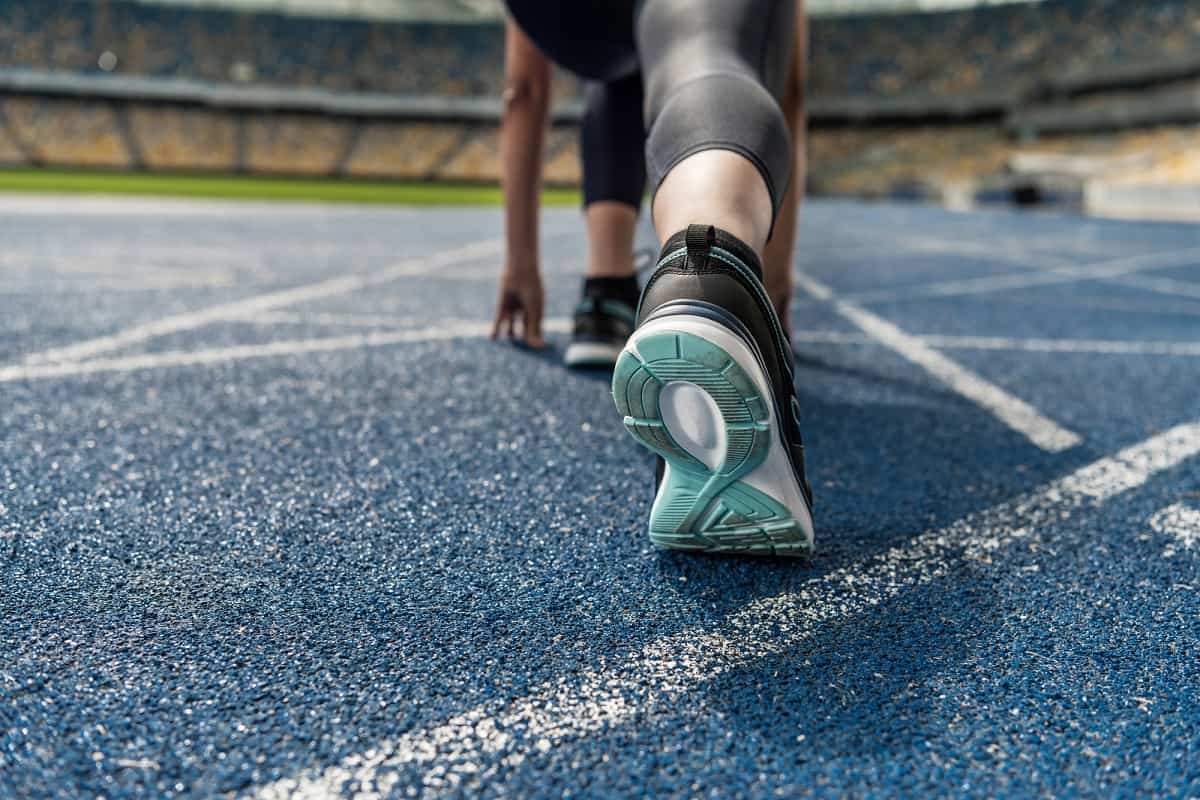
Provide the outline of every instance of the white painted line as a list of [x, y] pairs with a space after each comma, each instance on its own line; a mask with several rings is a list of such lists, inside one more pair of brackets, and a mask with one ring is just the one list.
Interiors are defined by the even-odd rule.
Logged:
[[831, 330], [807, 329], [794, 329], [791, 338], [793, 343], [829, 344], [848, 345], [878, 345], [876, 341], [864, 334]]
[[363, 334], [304, 340], [290, 340], [260, 344], [203, 349], [191, 351], [171, 351], [113, 358], [43, 364], [16, 365], [0, 368], [0, 383], [17, 381], [85, 375], [107, 372], [129, 372], [159, 368], [218, 364], [251, 359], [382, 346], [417, 341], [428, 341], [435, 338], [457, 338], [483, 335], [490, 329], [480, 324], [474, 328], [465, 330], [447, 326], [435, 334], [429, 331], [406, 331]]
[[[928, 346], [941, 349], [992, 350], [1049, 353], [1065, 353], [1133, 355], [1200, 356], [1200, 341], [1175, 341], [1023, 338], [982, 336], [962, 336], [927, 334], [910, 334]], [[877, 344], [877, 340], [863, 334], [826, 330], [798, 330], [793, 333], [793, 341], [804, 343], [838, 344], [851, 345]]]
[[[418, 318], [406, 315], [397, 315], [378, 313], [333, 314], [320, 312], [265, 312], [243, 321], [259, 325], [291, 324], [336, 327], [359, 327], [372, 328], [385, 327], [393, 329], [398, 327], [413, 328], [419, 327], [432, 331], [447, 325], [453, 326], [478, 324], [486, 321], [455, 318], [438, 320], [434, 325], [428, 317]], [[543, 320], [543, 330], [549, 332], [564, 332], [571, 330], [571, 320], [566, 318], [548, 318]]]
[[1111, 277], [1108, 282], [1155, 292], [1175, 297], [1181, 297], [1200, 298], [1200, 283], [1196, 283], [1163, 277], [1132, 275]]
[[1180, 503], [1176, 503], [1163, 508], [1152, 516], [1148, 522], [1152, 530], [1161, 535], [1172, 537], [1173, 541], [1169, 543], [1162, 555], [1167, 558], [1177, 555], [1180, 549], [1190, 550], [1200, 544], [1200, 509]]
[[1200, 247], [1181, 250], [1133, 256], [1074, 266], [1053, 266], [1048, 269], [939, 282], [922, 286], [845, 294], [845, 299], [862, 303], [892, 302], [928, 298], [936, 298], [986, 293], [1087, 280], [1105, 280], [1144, 271], [1200, 264]]
[[[491, 323], [482, 321], [446, 320], [434, 327], [358, 334], [335, 337], [279, 341], [260, 344], [201, 349], [188, 351], [170, 351], [113, 358], [43, 364], [16, 365], [0, 368], [0, 383], [76, 376], [110, 372], [130, 372], [151, 369], [221, 364], [249, 359], [277, 357], [302, 354], [486, 336], [490, 334]], [[543, 327], [548, 333], [569, 330], [570, 319], [552, 318], [544, 321]]]
[[1095, 339], [1064, 339], [923, 335], [918, 338], [932, 347], [951, 349], [1012, 350], [1028, 352], [1134, 355], [1200, 356], [1200, 341], [1103, 340]]
[[347, 313], [303, 312], [274, 311], [259, 313], [243, 321], [257, 325], [270, 326], [284, 324], [336, 327], [394, 328], [404, 323], [408, 318], [402, 315], [379, 313]]
[[1166, 314], [1177, 315], [1200, 316], [1200, 303], [1191, 302], [1186, 300], [1165, 305], [1151, 301], [1101, 299], [1091, 298], [1085, 300], [1077, 300], [1068, 301], [1073, 307], [1104, 311], [1114, 311], [1139, 314], [1149, 314], [1157, 316]]
[[230, 273], [216, 272], [185, 273], [181, 272], [174, 274], [159, 273], [125, 278], [105, 277], [89, 278], [86, 282], [70, 279], [56, 281], [52, 283], [22, 284], [11, 283], [0, 287], [0, 296], [20, 296], [52, 294], [57, 297], [67, 294], [77, 294], [102, 292], [137, 292], [160, 291], [172, 289], [220, 288], [234, 285], [234, 278]]
[[271, 292], [195, 311], [174, 315], [131, 327], [113, 334], [30, 355], [25, 360], [26, 365], [78, 361], [161, 336], [194, 329], [222, 320], [250, 317], [261, 312], [349, 293], [392, 281], [402, 277], [427, 274], [452, 265], [503, 253], [503, 240], [492, 239], [473, 243], [423, 257], [410, 259], [372, 273], [332, 278], [289, 289]]
[[423, 212], [420, 208], [398, 205], [390, 206], [344, 203], [329, 203], [302, 201], [252, 200], [229, 198], [141, 197], [132, 195], [4, 192], [0, 194], [0, 211], [7, 215], [52, 215], [60, 219], [65, 213], [74, 216], [233, 217], [244, 218], [249, 215], [279, 217], [291, 216], [310, 217], [324, 221], [332, 215], [374, 215], [394, 217], [413, 217]]
[[870, 336], [927, 371], [957, 393], [971, 400], [1038, 446], [1050, 452], [1059, 452], [1073, 447], [1082, 441], [1078, 435], [1047, 418], [1030, 405], [955, 362], [889, 322], [851, 302], [836, 299], [829, 288], [801, 272], [796, 277], [796, 283], [815, 297], [831, 301], [834, 309]]
[[887, 236], [878, 240], [877, 253], [884, 258], [897, 254], [921, 256], [933, 254], [942, 255], [972, 256], [988, 262], [1021, 265], [1033, 270], [1069, 266], [1071, 262], [1059, 255], [1049, 255], [1044, 248], [1052, 248], [1056, 253], [1073, 252], [1078, 255], [1090, 255], [1094, 253], [1066, 246], [1061, 243], [1046, 245], [1041, 249], [1027, 247], [1028, 242], [998, 240], [994, 238], [976, 239], [948, 239], [918, 235], [902, 235], [895, 238]]
[[[1112, 257], [1111, 248], [1105, 249], [1102, 244], [1083, 242], [1076, 237], [1054, 237], [1037, 241], [1024, 237], [1019, 240], [1009, 237], [1004, 239], [988, 238], [946, 238], [915, 234], [897, 235], [890, 231], [876, 236], [872, 231], [855, 231], [853, 240], [834, 238], [824, 242], [808, 242], [801, 255], [802, 260], [811, 260], [812, 254], [833, 256], [840, 259], [847, 255], [863, 257], [917, 256], [925, 254], [973, 256], [994, 263], [998, 262], [1025, 266], [1031, 269], [1044, 269], [1072, 265], [1060, 254], [1068, 253], [1080, 256], [1095, 256]], [[967, 269], [974, 265], [964, 264]]]
[[[1045, 530], [1118, 493], [1136, 488], [1158, 473], [1200, 454], [1200, 422], [1178, 426], [1020, 497], [963, 518], [947, 527], [927, 532], [875, 556], [815, 578], [799, 589], [758, 600], [726, 617], [719, 631], [685, 631], [656, 640], [628, 659], [601, 668], [584, 670], [577, 679], [546, 683], [525, 696], [505, 702], [478, 706], [433, 727], [416, 730], [325, 767], [259, 787], [250, 794], [257, 799], [350, 797], [362, 799], [388, 796], [398, 788], [400, 768], [419, 768], [422, 785], [407, 787], [419, 794], [475, 787], [537, 752], [544, 752], [585, 736], [632, 721], [639, 715], [670, 706], [675, 698], [734, 669], [795, 648], [830, 624], [864, 614], [911, 588], [936, 581], [964, 567], [964, 561], [991, 563], [1000, 552], [1021, 541], [1031, 544], [1053, 534]], [[1121, 482], [1108, 480], [1116, 472], [1126, 477]]]
[[[0, 367], [0, 383], [74, 376], [108, 372], [130, 372], [151, 369], [210, 365], [251, 359], [486, 336], [490, 333], [490, 323], [483, 320], [446, 319], [433, 326], [395, 330], [395, 326], [429, 321], [390, 315], [343, 315], [267, 312], [246, 321], [258, 324], [276, 324], [285, 323], [374, 328], [387, 326], [393, 329], [366, 334], [279, 341], [260, 344], [164, 352], [85, 361]], [[932, 347], [1144, 355], [1200, 356], [1200, 342], [1127, 342], [1100, 340], [1069, 340], [1011, 339], [1000, 337], [956, 337], [924, 336], [915, 338]], [[877, 339], [865, 335], [832, 331], [797, 331], [793, 338], [798, 342], [844, 344], [880, 344]], [[544, 319], [543, 328], [547, 333], [569, 333], [573, 324], [568, 317]]]
[[[993, 304], [1002, 303], [1026, 309], [1032, 309], [1049, 306], [1057, 310], [1074, 309], [1103, 312], [1113, 311], [1132, 314], [1200, 316], [1200, 301], [1179, 298], [1174, 301], [1159, 302], [1150, 298], [1130, 298], [1128, 294], [1122, 299], [1074, 293], [1066, 296], [1048, 295], [1044, 298], [1033, 295], [1009, 296], [991, 296], [988, 301]], [[804, 295], [793, 300], [797, 308], [815, 306], [819, 302]]]

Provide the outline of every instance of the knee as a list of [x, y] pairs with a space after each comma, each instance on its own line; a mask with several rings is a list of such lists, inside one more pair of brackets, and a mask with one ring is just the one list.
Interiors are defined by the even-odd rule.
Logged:
[[549, 86], [547, 82], [535, 79], [530, 76], [512, 76], [505, 80], [502, 98], [505, 111], [531, 107], [536, 108], [545, 107], [549, 101]]

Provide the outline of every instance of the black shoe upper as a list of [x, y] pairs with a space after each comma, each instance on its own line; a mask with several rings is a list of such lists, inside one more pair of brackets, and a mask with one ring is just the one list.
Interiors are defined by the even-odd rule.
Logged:
[[583, 342], [613, 343], [619, 346], [624, 344], [634, 329], [637, 288], [636, 277], [625, 279], [589, 279], [585, 281], [582, 299], [574, 310], [572, 341]]
[[675, 313], [694, 313], [706, 306], [715, 308], [714, 315], [734, 328], [755, 350], [771, 383], [776, 411], [795, 473], [811, 508], [812, 494], [805, 473], [803, 447], [799, 425], [799, 409], [794, 386], [794, 362], [789, 340], [763, 287], [761, 266], [753, 250], [732, 235], [712, 226], [693, 225], [669, 238], [663, 247], [659, 263], [643, 290], [637, 316], [639, 326], [648, 319]]

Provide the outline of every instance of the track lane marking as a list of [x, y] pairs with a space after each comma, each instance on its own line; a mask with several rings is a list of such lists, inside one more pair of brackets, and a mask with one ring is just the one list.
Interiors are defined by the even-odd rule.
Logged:
[[874, 556], [814, 578], [802, 588], [758, 600], [729, 615], [717, 631], [686, 631], [661, 637], [631, 657], [605, 668], [584, 669], [577, 680], [545, 683], [528, 695], [505, 702], [477, 706], [438, 725], [412, 731], [347, 757], [336, 764], [312, 770], [253, 789], [248, 796], [259, 799], [347, 797], [364, 800], [388, 795], [400, 785], [402, 768], [421, 770], [418, 792], [435, 793], [497, 780], [502, 770], [518, 765], [528, 756], [630, 721], [654, 708], [666, 708], [697, 684], [794, 648], [826, 626], [867, 612], [907, 590], [936, 581], [972, 564], [989, 565], [1007, 547], [1054, 537], [1042, 529], [1142, 486], [1153, 477], [1200, 454], [1200, 421], [1177, 426], [1016, 498], [968, 515], [944, 528], [934, 529]]
[[331, 278], [292, 288], [271, 292], [194, 311], [173, 315], [130, 327], [115, 333], [28, 355], [23, 362], [28, 365], [79, 361], [161, 336], [191, 330], [222, 320], [251, 317], [261, 312], [351, 293], [406, 277], [425, 274], [459, 263], [502, 254], [504, 242], [500, 239], [489, 239], [442, 251], [426, 256], [409, 259], [372, 273]]
[[[427, 318], [381, 313], [352, 313], [344, 314], [317, 312], [313, 313], [295, 312], [269, 312], [249, 319], [229, 321], [240, 321], [267, 326], [286, 324], [376, 328], [387, 327], [394, 330], [400, 325], [405, 330], [426, 330], [436, 337], [436, 332], [445, 325], [458, 326], [471, 326], [489, 323], [486, 319], [449, 318], [438, 321], [435, 325]], [[570, 332], [572, 320], [564, 317], [550, 317], [543, 319], [543, 328], [552, 332]]]
[[269, 311], [244, 319], [234, 318], [229, 321], [243, 321], [257, 325], [272, 326], [283, 324], [294, 325], [315, 325], [333, 327], [361, 327], [376, 328], [380, 327], [393, 328], [407, 320], [405, 316], [382, 313], [340, 313]]
[[98, 291], [111, 292], [146, 292], [179, 289], [225, 288], [235, 284], [234, 275], [225, 272], [193, 273], [148, 275], [144, 277], [114, 278], [104, 277], [89, 279], [86, 285], [67, 279], [51, 287], [30, 284], [16, 285], [11, 284], [0, 287], [0, 296], [9, 297], [34, 296], [52, 294], [56, 297], [68, 294], [94, 293]]
[[[469, 320], [447, 320], [435, 327], [367, 333], [333, 337], [278, 341], [259, 344], [190, 350], [182, 350], [82, 361], [0, 367], [0, 383], [67, 377], [113, 372], [122, 373], [153, 369], [220, 364], [244, 360], [414, 343], [485, 337], [490, 334], [492, 322]], [[543, 321], [543, 329], [549, 332], [562, 332], [570, 329], [570, 319], [552, 318]]]
[[1200, 283], [1185, 281], [1163, 277], [1136, 275], [1126, 275], [1122, 276], [1115, 276], [1106, 280], [1108, 282], [1176, 297], [1200, 298]]
[[1121, 277], [1144, 271], [1192, 265], [1200, 262], [1200, 247], [1149, 254], [1137, 255], [1079, 265], [1051, 266], [1047, 269], [981, 277], [937, 282], [920, 286], [844, 294], [844, 299], [860, 303], [901, 302], [911, 300], [952, 297], [1091, 280], [1104, 280]]
[[[1063, 339], [923, 334], [909, 334], [925, 344], [940, 349], [1015, 351], [1049, 353], [1069, 353], [1126, 355], [1200, 356], [1200, 341], [1124, 340], [1090, 339]], [[852, 345], [879, 344], [875, 339], [865, 334], [830, 330], [801, 329], [793, 332], [793, 340], [800, 343], [839, 344]]]
[[972, 401], [1039, 447], [1050, 452], [1059, 452], [1078, 445], [1082, 440], [1079, 435], [1059, 425], [1043, 415], [1032, 406], [964, 367], [898, 327], [852, 302], [835, 297], [831, 289], [805, 273], [798, 273], [795, 279], [798, 285], [816, 298], [830, 302], [833, 309], [869, 336], [921, 367], [955, 392]]
[[[385, 315], [312, 315], [269, 312], [246, 321], [258, 324], [309, 324], [371, 328], [384, 327], [385, 319], [393, 329], [361, 334], [280, 341], [248, 345], [173, 351], [85, 361], [0, 367], [0, 383], [68, 377], [109, 372], [132, 372], [151, 369], [212, 365], [251, 359], [281, 357], [299, 354], [482, 337], [490, 334], [490, 323], [483, 320], [448, 319], [437, 326], [395, 330], [395, 324], [413, 320]], [[983, 337], [926, 335], [914, 337], [928, 346], [949, 349], [972, 349], [1126, 355], [1200, 356], [1200, 342], [1016, 339], [1001, 337]], [[883, 345], [877, 339], [863, 334], [836, 331], [799, 330], [792, 336], [796, 342], [848, 345]], [[543, 330], [554, 333], [569, 333], [572, 326], [570, 318], [559, 317], [543, 320]]]
[[1161, 555], [1165, 558], [1171, 558], [1178, 554], [1180, 549], [1191, 550], [1200, 544], [1200, 509], [1181, 503], [1175, 503], [1162, 508], [1151, 517], [1147, 523], [1153, 531], [1161, 535], [1170, 537], [1174, 540], [1169, 543]]
[[920, 339], [932, 347], [948, 349], [1012, 350], [1028, 352], [1134, 355], [1200, 356], [1200, 341], [1181, 341], [1069, 339], [1023, 338], [978, 336], [960, 336], [920, 335]]

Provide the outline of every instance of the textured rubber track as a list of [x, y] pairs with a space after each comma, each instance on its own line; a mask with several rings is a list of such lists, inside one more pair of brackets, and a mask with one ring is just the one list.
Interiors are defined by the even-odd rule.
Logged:
[[[668, 467], [650, 515], [649, 536], [654, 545], [666, 548], [708, 552], [804, 556], [810, 552], [804, 530], [784, 505], [741, 480], [763, 462], [771, 443], [770, 404], [740, 364], [721, 347], [697, 335], [682, 331], [660, 330], [640, 338], [622, 352], [614, 370], [613, 397], [627, 429], [639, 442], [665, 459]], [[725, 435], [725, 449], [719, 464], [711, 468], [682, 446], [665, 423], [660, 402], [665, 386], [681, 381], [699, 387], [714, 400]]]

